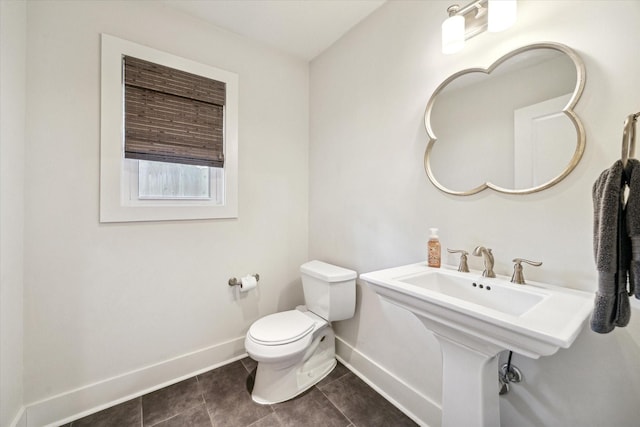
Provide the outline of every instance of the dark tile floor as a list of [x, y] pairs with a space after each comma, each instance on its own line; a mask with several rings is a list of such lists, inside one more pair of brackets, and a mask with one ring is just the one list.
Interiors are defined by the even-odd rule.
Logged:
[[214, 427], [332, 427], [415, 426], [416, 424], [340, 363], [326, 378], [306, 392], [289, 401], [272, 405], [260, 405], [253, 402], [247, 389], [252, 386], [255, 373], [256, 362], [248, 358], [224, 366], [64, 425], [63, 427]]

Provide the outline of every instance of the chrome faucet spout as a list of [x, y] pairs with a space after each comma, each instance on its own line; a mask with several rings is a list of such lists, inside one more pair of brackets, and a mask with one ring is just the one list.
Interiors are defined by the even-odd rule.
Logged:
[[494, 264], [494, 258], [492, 252], [490, 248], [486, 248], [483, 246], [478, 246], [474, 249], [473, 254], [475, 256], [483, 256], [484, 270], [482, 274], [485, 277], [489, 277], [494, 278], [496, 276], [493, 270]]

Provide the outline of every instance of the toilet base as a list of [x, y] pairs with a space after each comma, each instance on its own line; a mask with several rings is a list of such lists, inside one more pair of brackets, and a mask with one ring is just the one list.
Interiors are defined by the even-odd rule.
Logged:
[[337, 363], [335, 356], [335, 336], [331, 327], [325, 327], [317, 336], [298, 362], [283, 368], [282, 365], [264, 362], [258, 362], [252, 397], [253, 401], [260, 404], [273, 404], [289, 400], [300, 394], [316, 384], [328, 375], [335, 367]]

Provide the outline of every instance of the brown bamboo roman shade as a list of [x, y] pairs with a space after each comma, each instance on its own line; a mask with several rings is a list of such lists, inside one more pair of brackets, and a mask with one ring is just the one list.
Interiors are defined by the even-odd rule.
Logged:
[[125, 110], [125, 158], [217, 167], [222, 167], [224, 163], [224, 108], [226, 96], [226, 83], [128, 56], [124, 56]]

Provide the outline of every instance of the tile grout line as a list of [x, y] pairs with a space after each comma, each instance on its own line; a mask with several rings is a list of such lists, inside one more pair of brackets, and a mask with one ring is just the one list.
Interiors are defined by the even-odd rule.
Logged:
[[273, 408], [271, 408], [272, 412], [270, 414], [266, 415], [263, 417], [250, 423], [249, 425], [245, 426], [246, 427], [250, 427], [258, 423], [268, 417], [272, 415], [274, 415], [276, 418], [279, 424], [279, 426], [282, 426], [282, 423], [276, 412]]
[[[323, 392], [320, 388], [316, 387], [321, 393], [330, 403], [333, 407], [337, 409], [339, 413], [341, 413], [349, 423], [345, 426], [348, 427], [352, 425], [356, 427], [355, 423], [331, 400], [329, 396]], [[346, 376], [349, 372], [348, 372], [336, 379], [327, 384], [328, 385], [340, 380]]]
[[[198, 375], [193, 377], [196, 381], [197, 388], [200, 396], [201, 402], [198, 404], [190, 407], [180, 412], [158, 421], [152, 424], [145, 426], [143, 416], [144, 412], [143, 408], [142, 399], [145, 395], [139, 397], [140, 401], [141, 413], [142, 418], [141, 423], [141, 427], [153, 427], [158, 425], [185, 413], [195, 408], [199, 405], [204, 405], [204, 407], [207, 411], [207, 414], [209, 414], [205, 399], [199, 382]], [[210, 418], [210, 422], [213, 427], [213, 423]], [[187, 381], [191, 378], [184, 380]]]
[[[212, 415], [209, 409], [209, 405], [206, 402], [206, 398], [205, 401], [205, 408], [209, 421], [210, 425], [213, 427], [214, 427], [214, 422], [212, 416]], [[204, 395], [203, 398], [204, 400]]]
[[273, 409], [273, 413], [276, 418], [276, 419], [278, 422], [279, 426], [283, 426], [283, 424], [282, 420], [275, 409], [276, 408], [271, 408]]
[[195, 376], [197, 385], [200, 395], [201, 400], [202, 398], [202, 403], [207, 414], [209, 421], [211, 427], [214, 427], [214, 423], [212, 417], [212, 416], [209, 410], [209, 405], [208, 405], [204, 395], [204, 391], [202, 386], [200, 382], [200, 375]]
[[[347, 371], [342, 375], [336, 378], [335, 378], [329, 382], [323, 385], [323, 387], [327, 386], [335, 382], [336, 381], [338, 381], [350, 373], [350, 371]], [[316, 387], [319, 389], [320, 389], [320, 386], [319, 388], [317, 383], [315, 386]]]

